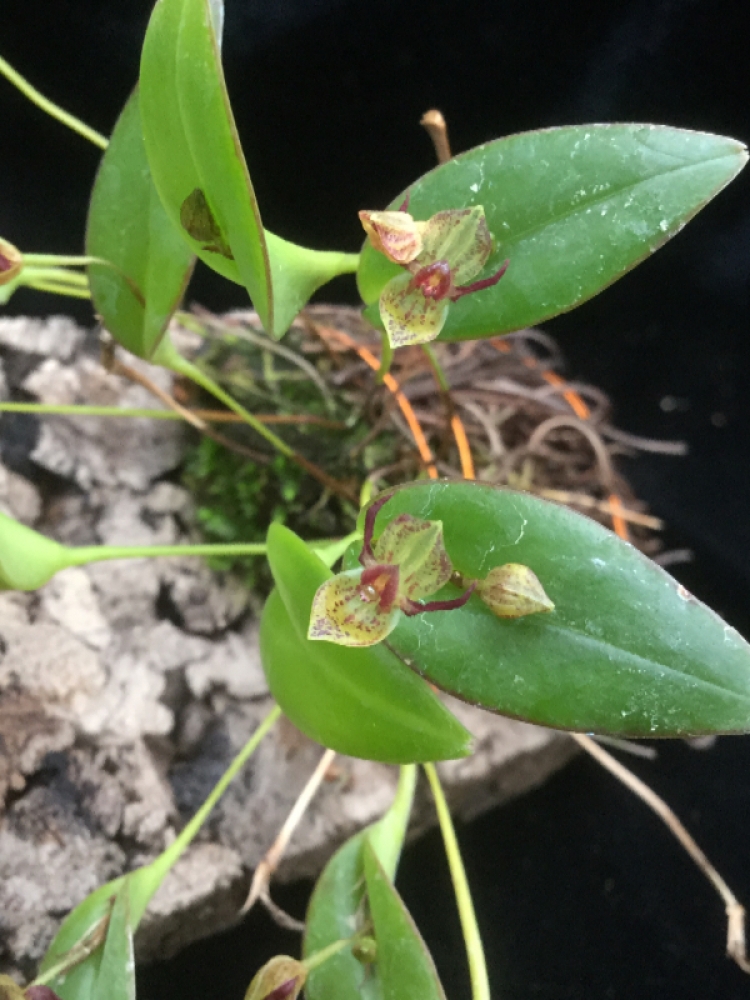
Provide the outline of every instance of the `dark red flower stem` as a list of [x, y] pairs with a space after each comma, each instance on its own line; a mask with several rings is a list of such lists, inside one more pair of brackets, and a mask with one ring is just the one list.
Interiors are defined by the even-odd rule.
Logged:
[[390, 493], [372, 503], [368, 509], [365, 516], [363, 540], [363, 546], [359, 558], [360, 564], [364, 566], [375, 564], [376, 561], [372, 547], [372, 543], [375, 523], [377, 515], [386, 502], [392, 497]]
[[470, 294], [492, 286], [500, 280], [508, 268], [510, 262], [507, 258], [496, 273], [490, 276], [473, 283], [469, 285], [457, 287], [450, 296], [450, 300], [454, 302], [464, 295]]
[[452, 610], [464, 606], [468, 601], [476, 586], [476, 581], [473, 581], [464, 593], [458, 597], [453, 599], [432, 601], [421, 603], [409, 600], [403, 602], [400, 606], [406, 616], [413, 616], [423, 612], [442, 611]]

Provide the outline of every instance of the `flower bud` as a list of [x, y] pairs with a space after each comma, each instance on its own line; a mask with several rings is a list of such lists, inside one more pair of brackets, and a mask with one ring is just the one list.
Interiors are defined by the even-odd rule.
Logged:
[[25, 1000], [60, 1000], [60, 997], [51, 989], [45, 985], [33, 985], [28, 987], [24, 992]]
[[554, 610], [554, 605], [547, 596], [539, 580], [531, 569], [523, 565], [510, 563], [492, 569], [485, 579], [477, 582], [476, 593], [499, 618], [516, 618], [542, 612], [548, 612]]
[[307, 970], [302, 963], [288, 956], [275, 956], [260, 969], [253, 979], [245, 995], [245, 1000], [296, 1000], [305, 982], [307, 975]]
[[374, 937], [370, 936], [365, 936], [358, 939], [352, 946], [352, 954], [357, 961], [364, 965], [370, 965], [376, 961], [377, 957], [377, 943]]

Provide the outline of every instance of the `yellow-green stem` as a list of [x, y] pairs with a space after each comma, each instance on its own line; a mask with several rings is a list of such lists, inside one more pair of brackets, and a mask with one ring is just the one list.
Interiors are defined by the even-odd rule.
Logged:
[[266, 543], [228, 543], [224, 544], [190, 544], [158, 546], [91, 546], [69, 548], [69, 565], [82, 565], [97, 562], [128, 558], [146, 558], [163, 556], [202, 556], [206, 557], [235, 556], [249, 556], [266, 555]]
[[164, 338], [153, 361], [163, 365], [176, 373], [192, 380], [244, 419], [246, 423], [286, 458], [296, 458], [294, 449], [271, 431], [267, 427], [226, 392], [199, 368], [180, 355], [168, 339]]
[[469, 886], [450, 813], [435, 766], [429, 762], [424, 767], [434, 798], [457, 904], [467, 954], [472, 992], [472, 1000], [490, 1000], [490, 991], [485, 956]]
[[30, 413], [41, 415], [82, 416], [140, 418], [171, 420], [179, 421], [185, 419], [181, 414], [171, 410], [142, 409], [132, 408], [121, 408], [113, 406], [81, 405], [65, 405], [32, 403], [0, 402], [0, 412], [19, 413]]
[[382, 330], [381, 335], [381, 359], [380, 366], [376, 374], [376, 381], [381, 384], [389, 372], [392, 364], [393, 356], [393, 348], [386, 332]]
[[[217, 802], [231, 782], [282, 714], [280, 706], [275, 705], [228, 767], [200, 808], [169, 847], [150, 864], [151, 871], [163, 877], [181, 855], [199, 831]], [[130, 914], [134, 929], [140, 920], [142, 913]]]
[[35, 290], [53, 294], [82, 299], [90, 299], [91, 295], [88, 289], [81, 288], [74, 285], [62, 284], [40, 280], [24, 281], [26, 286]]
[[0, 56], [0, 72], [25, 96], [43, 111], [66, 126], [79, 134], [101, 149], [107, 149], [108, 139], [48, 99], [34, 87], [4, 59]]
[[450, 386], [444, 371], [438, 360], [432, 347], [430, 344], [422, 344], [422, 350], [426, 357], [438, 385], [442, 392], [446, 393], [450, 393]]
[[302, 964], [308, 973], [315, 969], [348, 946], [352, 945], [357, 938], [353, 937], [348, 939], [339, 939], [328, 946], [302, 960]]

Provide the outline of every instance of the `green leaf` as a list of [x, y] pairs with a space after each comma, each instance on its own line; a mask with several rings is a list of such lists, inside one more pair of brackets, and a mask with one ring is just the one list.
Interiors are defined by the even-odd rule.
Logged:
[[[439, 339], [456, 340], [491, 336], [533, 325], [570, 309], [593, 296], [664, 244], [741, 170], [748, 158], [744, 145], [729, 138], [660, 126], [619, 124], [566, 127], [523, 133], [485, 144], [456, 157], [420, 178], [410, 188], [409, 214], [424, 221], [440, 210], [483, 204], [495, 245], [485, 270], [492, 274], [507, 257], [511, 264], [498, 285], [464, 297], [452, 305]], [[368, 240], [362, 252], [358, 280], [364, 302], [374, 304], [388, 280], [400, 270], [373, 249]], [[404, 192], [394, 199], [391, 207], [403, 204]], [[379, 324], [376, 306], [367, 315]]]
[[390, 879], [394, 879], [409, 823], [418, 775], [416, 765], [403, 765], [400, 769], [397, 791], [393, 802], [383, 817], [369, 828], [369, 841], [382, 866]]
[[[224, 6], [216, 0], [162, 0], [154, 8], [144, 43], [140, 72], [144, 137], [154, 181], [166, 211], [196, 254], [210, 267], [227, 278], [245, 286], [267, 330], [280, 337], [316, 288], [338, 274], [355, 269], [352, 255], [318, 252], [293, 245], [264, 230], [230, 106], [214, 26]], [[193, 206], [190, 200], [205, 202], [204, 223], [220, 235], [220, 240], [196, 238], [195, 229], [183, 225]]]
[[151, 359], [163, 337], [170, 318], [182, 298], [193, 268], [194, 258], [164, 211], [151, 179], [142, 133], [137, 89], [125, 106], [101, 162], [92, 193], [86, 233], [87, 254], [109, 262], [113, 267], [89, 264], [89, 280], [95, 308], [116, 340], [136, 356]]
[[[463, 699], [500, 713], [556, 728], [638, 737], [671, 737], [708, 733], [750, 731], [750, 648], [740, 635], [641, 553], [598, 524], [570, 510], [529, 495], [474, 483], [419, 483], [395, 490], [378, 515], [375, 535], [400, 513], [442, 521], [446, 548], [457, 570], [467, 578], [483, 578], [494, 566], [518, 562], [534, 571], [555, 608], [552, 612], [513, 619], [499, 619], [475, 594], [463, 608], [402, 618], [387, 643], [423, 677]], [[442, 592], [446, 598], [457, 595], [452, 584]], [[347, 561], [353, 565], [356, 554], [350, 549]]]
[[[355, 933], [366, 929], [365, 888], [362, 849], [368, 831], [362, 831], [343, 845], [332, 857], [318, 879], [308, 907], [302, 955], [307, 958], [338, 940], [349, 938]], [[350, 949], [344, 949], [310, 972], [305, 988], [306, 1000], [383, 1000], [383, 992], [379, 977], [373, 967], [366, 967], [355, 958]]]
[[445, 995], [437, 975], [433, 960], [416, 926], [368, 840], [363, 843], [363, 859], [369, 904], [377, 947], [376, 965], [384, 1000], [445, 1000]]
[[268, 559], [278, 588], [269, 596], [261, 621], [260, 639], [262, 661], [272, 694], [294, 724], [313, 739], [340, 752], [359, 757], [393, 763], [406, 763], [462, 757], [470, 753], [470, 735], [441, 703], [427, 685], [406, 668], [384, 645], [357, 649], [306, 639], [312, 604], [317, 589], [332, 575], [318, 557], [292, 532], [280, 525], [272, 525], [268, 534]]
[[[303, 946], [304, 957], [308, 958], [339, 940], [350, 938], [355, 933], [367, 930], [368, 915], [365, 904], [365, 879], [363, 863], [363, 846], [366, 840], [389, 878], [394, 878], [407, 827], [416, 785], [417, 772], [415, 767], [408, 765], [401, 768], [398, 787], [394, 801], [382, 819], [346, 842], [332, 857], [319, 877], [308, 908]], [[311, 972], [305, 988], [307, 1000], [381, 1000], [383, 993], [376, 967], [365, 967], [352, 953], [349, 948], [338, 953]]]
[[0, 511], [0, 590], [15, 590], [26, 591], [35, 590], [47, 583], [58, 571], [70, 565], [70, 553], [65, 547], [13, 519]]
[[39, 969], [40, 974], [48, 973], [66, 959], [76, 957], [81, 960], [73, 967], [51, 980], [48, 984], [63, 1000], [97, 1000], [96, 986], [103, 953], [101, 942], [107, 929], [107, 922], [111, 917], [114, 900], [127, 880], [122, 876], [94, 890], [66, 917], [46, 952]]
[[116, 896], [110, 919], [94, 992], [95, 1000], [135, 1000], [136, 993], [135, 976], [135, 963], [133, 945], [133, 932], [130, 919], [130, 903], [129, 882], [126, 877]]

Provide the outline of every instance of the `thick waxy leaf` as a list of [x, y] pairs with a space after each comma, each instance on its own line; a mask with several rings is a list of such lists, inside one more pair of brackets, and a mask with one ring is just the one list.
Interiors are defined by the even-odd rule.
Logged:
[[167, 213], [197, 255], [215, 271], [245, 286], [267, 330], [281, 336], [315, 289], [340, 272], [352, 269], [344, 254], [315, 252], [289, 243], [264, 230], [228, 98], [221, 63], [216, 28], [224, 7], [218, 0], [159, 0], [152, 14], [143, 48], [140, 77], [144, 137], [152, 174]]
[[[369, 916], [365, 902], [365, 877], [363, 859], [363, 846], [366, 841], [387, 878], [394, 878], [409, 819], [416, 783], [416, 769], [412, 766], [402, 767], [395, 801], [381, 820], [349, 840], [335, 853], [322, 872], [309, 903], [303, 947], [305, 957], [309, 957], [337, 941], [368, 930]], [[310, 973], [306, 988], [306, 1000], [381, 1000], [384, 995], [376, 966], [360, 959], [372, 957], [366, 944], [365, 949], [343, 950]]]
[[280, 525], [272, 525], [268, 535], [268, 558], [278, 589], [268, 598], [261, 622], [261, 656], [271, 691], [285, 713], [307, 735], [326, 746], [354, 756], [394, 763], [418, 762], [459, 757], [470, 753], [470, 736], [430, 690], [382, 644], [361, 650], [306, 639], [314, 596], [320, 585], [332, 575], [316, 555], [294, 534]]
[[112, 263], [113, 267], [96, 264], [89, 265], [89, 278], [94, 306], [117, 341], [137, 356], [148, 359], [153, 357], [172, 314], [179, 304], [192, 271], [194, 259], [188, 247], [164, 211], [151, 178], [142, 134], [138, 92], [136, 90], [125, 106], [101, 162], [92, 194], [86, 233], [86, 253]]
[[[750, 648], [740, 635], [638, 551], [596, 523], [565, 508], [525, 494], [472, 483], [421, 483], [396, 490], [378, 514], [375, 535], [400, 513], [442, 521], [446, 547], [456, 569], [468, 579], [485, 577], [493, 567], [513, 561], [531, 568], [556, 608], [550, 613], [500, 620], [475, 594], [462, 609], [402, 618], [387, 643], [427, 679], [464, 699], [501, 713], [558, 728], [640, 737], [750, 731]], [[444, 596], [455, 596], [457, 587], [445, 587]], [[357, 553], [352, 549], [347, 560], [353, 564]]]
[[120, 888], [116, 896], [109, 922], [94, 993], [96, 1000], [135, 1000], [135, 963], [133, 945], [133, 934], [130, 916], [130, 896], [127, 878]]
[[[596, 125], [552, 129], [518, 134], [486, 144], [455, 157], [419, 179], [410, 188], [409, 214], [422, 221], [441, 210], [482, 204], [495, 245], [485, 270], [489, 274], [509, 257], [509, 269], [500, 284], [464, 297], [452, 305], [440, 338], [450, 340], [481, 337], [523, 328], [570, 309], [599, 292], [668, 240], [745, 165], [747, 154], [741, 143], [724, 137], [650, 125]], [[367, 242], [363, 250], [357, 279], [365, 303], [375, 303], [387, 281], [399, 271]], [[404, 193], [393, 199], [392, 208], [403, 203]], [[379, 312], [375, 306], [368, 314], [375, 321]]]
[[37, 589], [47, 583], [55, 574], [70, 564], [68, 549], [0, 512], [0, 590], [13, 590], [28, 591]]
[[[347, 938], [366, 929], [367, 913], [365, 905], [365, 886], [362, 850], [367, 834], [366, 829], [347, 841], [334, 855], [324, 869], [317, 882], [308, 907], [303, 948], [304, 957], [312, 955], [338, 940]], [[312, 971], [308, 978], [305, 991], [307, 1000], [383, 1000], [382, 986], [374, 966], [367, 966], [354, 957], [350, 949], [345, 949]]]
[[388, 1000], [446, 1000], [430, 954], [415, 924], [392, 883], [379, 861], [370, 843], [366, 840], [363, 846], [363, 859], [368, 898], [377, 949], [376, 965], [384, 996]]

